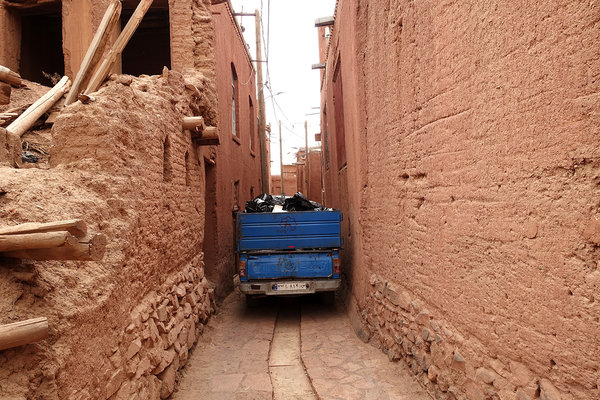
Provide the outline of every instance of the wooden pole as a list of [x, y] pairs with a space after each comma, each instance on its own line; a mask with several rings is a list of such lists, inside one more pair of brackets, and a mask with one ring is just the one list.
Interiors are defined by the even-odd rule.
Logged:
[[54, 87], [32, 105], [24, 112], [12, 123], [6, 128], [6, 130], [16, 135], [21, 136], [30, 129], [32, 125], [62, 97], [69, 87], [70, 81], [68, 77], [64, 76]]
[[119, 19], [122, 7], [121, 2], [117, 0], [113, 0], [107, 9], [82, 62], [71, 89], [65, 101], [65, 105], [69, 105], [77, 99], [78, 94], [81, 84], [91, 71], [95, 61], [99, 58], [97, 57], [99, 50], [103, 48], [109, 36], [110, 31]]
[[8, 68], [1, 65], [0, 66], [0, 81], [2, 81], [10, 84], [14, 86], [18, 87], [22, 86], [21, 76], [17, 73], [12, 71]]
[[96, 70], [89, 82], [85, 92], [87, 94], [97, 91], [109, 72], [117, 58], [122, 52], [148, 10], [154, 0], [141, 0], [128, 22], [108, 53], [104, 57], [100, 65]]
[[57, 231], [67, 231], [74, 236], [81, 237], [86, 235], [87, 231], [87, 226], [83, 221], [76, 219], [72, 220], [68, 220], [46, 223], [27, 223], [0, 228], [0, 235], [24, 234], [29, 233], [35, 233]]
[[70, 260], [93, 261], [100, 261], [104, 256], [107, 242], [106, 237], [102, 234], [89, 234], [85, 237], [74, 241], [69, 241], [62, 246], [58, 247], [41, 249], [34, 249], [6, 252], [2, 255], [9, 257], [36, 260]]
[[281, 174], [280, 172], [281, 178], [281, 191], [283, 195], [285, 193], [284, 188], [284, 173], [283, 168], [282, 147], [282, 136], [281, 121], [279, 121], [279, 139], [280, 159], [280, 164]]
[[261, 27], [261, 21], [260, 12], [256, 8], [255, 13], [256, 50], [257, 91], [258, 103], [258, 130], [260, 145], [261, 169], [261, 173], [262, 193], [269, 193], [269, 183], [270, 179], [268, 171], [269, 160], [267, 158], [266, 125], [264, 91], [263, 81], [262, 58]]
[[305, 130], [305, 170], [306, 178], [305, 176], [306, 186], [306, 196], [310, 201], [310, 187], [309, 189], [310, 182], [310, 178], [309, 157], [308, 136], [307, 122], [306, 119], [304, 124]]
[[6, 105], [10, 103], [11, 90], [11, 85], [7, 83], [1, 82], [0, 83], [0, 105]]
[[203, 117], [199, 116], [194, 116], [196, 117], [184, 117], [183, 120], [182, 127], [184, 130], [188, 130], [196, 132], [203, 132], [204, 128], [205, 128], [204, 124], [204, 120]]
[[30, 233], [26, 234], [0, 235], [0, 252], [4, 252], [17, 251], [31, 249], [44, 249], [61, 246], [70, 242], [72, 243], [77, 241], [68, 231], [60, 231], [58, 232]]
[[11, 348], [39, 341], [48, 337], [49, 329], [48, 322], [46, 317], [41, 317], [4, 325], [0, 325], [0, 351]]

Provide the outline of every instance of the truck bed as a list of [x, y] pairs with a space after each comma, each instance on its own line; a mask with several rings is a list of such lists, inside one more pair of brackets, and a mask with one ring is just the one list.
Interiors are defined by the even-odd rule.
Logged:
[[249, 252], [265, 250], [275, 251], [282, 250], [327, 248], [341, 248], [342, 242], [340, 227], [342, 215], [338, 209], [334, 211], [312, 211], [269, 213], [239, 213], [237, 220], [237, 252]]

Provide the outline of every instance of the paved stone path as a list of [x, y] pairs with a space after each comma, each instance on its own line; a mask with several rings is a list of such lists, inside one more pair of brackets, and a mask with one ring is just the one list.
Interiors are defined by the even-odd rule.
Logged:
[[402, 362], [392, 363], [377, 349], [360, 341], [356, 336], [344, 312], [333, 306], [324, 306], [310, 299], [267, 299], [254, 309], [247, 309], [243, 298], [237, 291], [226, 299], [217, 315], [212, 318], [194, 350], [179, 382], [179, 389], [173, 396], [173, 400], [212, 400], [231, 399], [235, 400], [292, 399], [382, 399], [431, 400], [430, 396], [422, 389]]

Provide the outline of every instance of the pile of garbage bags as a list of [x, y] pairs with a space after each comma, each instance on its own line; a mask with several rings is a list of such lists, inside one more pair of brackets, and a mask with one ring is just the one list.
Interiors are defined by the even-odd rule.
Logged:
[[244, 213], [278, 212], [289, 211], [318, 211], [331, 210], [316, 202], [307, 199], [302, 193], [298, 192], [293, 196], [274, 196], [264, 193], [258, 196], [253, 200], [246, 202]]

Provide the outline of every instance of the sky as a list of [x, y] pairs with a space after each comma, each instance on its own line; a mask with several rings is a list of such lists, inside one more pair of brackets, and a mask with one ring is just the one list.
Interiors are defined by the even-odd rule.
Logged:
[[[320, 133], [319, 116], [320, 95], [319, 86], [319, 70], [312, 70], [311, 66], [318, 63], [318, 32], [314, 25], [316, 18], [332, 16], [334, 12], [335, 0], [306, 0], [299, 2], [288, 0], [230, 0], [235, 12], [252, 12], [256, 9], [261, 10], [264, 40], [268, 47], [264, 45], [262, 51], [263, 59], [268, 58], [268, 75], [266, 66], [263, 62], [264, 83], [271, 89], [265, 88], [266, 123], [271, 125], [271, 174], [276, 175], [280, 174], [278, 120], [282, 120], [283, 154], [284, 164], [296, 162], [295, 155], [297, 149], [305, 146], [304, 120], [308, 121], [308, 138], [309, 146], [317, 145], [314, 139], [315, 133]], [[254, 59], [256, 55], [254, 17], [237, 17], [241, 26], [245, 28], [244, 36], [250, 47], [250, 53]]]

